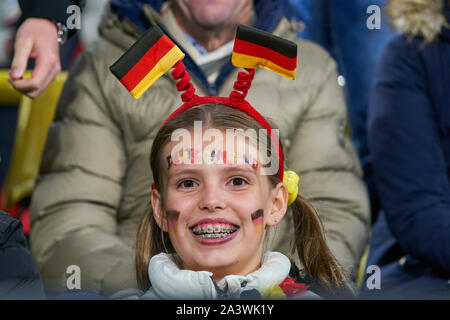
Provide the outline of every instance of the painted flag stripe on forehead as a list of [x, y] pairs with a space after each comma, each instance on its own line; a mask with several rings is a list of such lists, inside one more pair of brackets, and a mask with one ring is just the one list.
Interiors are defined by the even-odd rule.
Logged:
[[184, 55], [181, 51], [158, 27], [154, 26], [149, 30], [134, 44], [110, 67], [111, 71], [131, 93], [135, 98], [139, 98], [156, 80], [166, 72], [178, 61], [182, 59]]

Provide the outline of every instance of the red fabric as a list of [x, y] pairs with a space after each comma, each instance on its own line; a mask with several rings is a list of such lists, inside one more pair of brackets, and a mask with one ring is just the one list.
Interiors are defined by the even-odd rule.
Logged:
[[3, 209], [2, 210], [10, 214], [13, 218], [17, 219], [21, 219], [20, 220], [23, 226], [23, 234], [27, 236], [30, 234], [30, 228], [31, 230], [30, 224], [29, 211], [29, 207], [25, 208], [24, 208], [20, 205], [19, 204], [12, 206], [9, 210]]
[[20, 219], [23, 225], [23, 234], [28, 236], [30, 233], [31, 228], [29, 211], [29, 207], [27, 207], [23, 212], [20, 217]]
[[310, 287], [304, 283], [295, 283], [295, 279], [293, 278], [286, 278], [283, 282], [279, 284], [279, 286], [288, 297], [293, 297], [305, 291]]
[[69, 63], [69, 68], [72, 65], [75, 60], [85, 49], [85, 45], [79, 41], [78, 41], [75, 49], [73, 53]]
[[29, 207], [25, 207], [19, 203], [7, 209], [6, 210], [5, 203], [5, 191], [2, 189], [0, 189], [0, 210], [1, 210], [10, 214], [13, 218], [18, 219], [22, 222], [23, 228], [23, 234], [27, 236], [30, 234], [30, 230], [31, 228], [30, 224], [29, 211]]

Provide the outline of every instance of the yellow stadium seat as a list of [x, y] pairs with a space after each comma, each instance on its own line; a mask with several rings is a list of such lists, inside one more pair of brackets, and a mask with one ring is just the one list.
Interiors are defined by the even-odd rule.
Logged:
[[[67, 78], [67, 72], [61, 72], [43, 93], [37, 98], [33, 100], [15, 90], [8, 81], [9, 75], [9, 70], [0, 70], [0, 105], [19, 105], [18, 117], [12, 154], [5, 182], [2, 189], [2, 193], [0, 199], [0, 207], [7, 209], [21, 200], [31, 195], [38, 174], [41, 157], [47, 137], [49, 127], [53, 119], [59, 97], [63, 86]], [[27, 71], [23, 78], [31, 77], [31, 72]]]

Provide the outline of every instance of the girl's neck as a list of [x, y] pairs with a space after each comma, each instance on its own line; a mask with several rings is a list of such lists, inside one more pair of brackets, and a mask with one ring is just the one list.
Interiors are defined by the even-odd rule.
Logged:
[[186, 264], [181, 261], [180, 260], [178, 266], [182, 269], [196, 271], [207, 271], [211, 272], [216, 283], [217, 283], [227, 276], [232, 275], [239, 275], [246, 276], [251, 273], [261, 268], [261, 262], [262, 252], [259, 253], [255, 254], [254, 258], [246, 262], [239, 261], [229, 266], [220, 267], [214, 268], [197, 265], [192, 265]]
[[260, 262], [258, 265], [245, 269], [236, 270], [234, 271], [229, 268], [222, 270], [208, 270], [213, 273], [213, 277], [216, 283], [220, 282], [222, 279], [229, 275], [239, 275], [246, 276], [251, 273], [257, 270], [261, 267], [261, 266]]

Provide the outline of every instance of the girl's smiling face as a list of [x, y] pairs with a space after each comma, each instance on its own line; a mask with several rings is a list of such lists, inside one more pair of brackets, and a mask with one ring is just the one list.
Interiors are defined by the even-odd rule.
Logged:
[[[196, 271], [205, 270], [212, 272], [217, 281], [229, 274], [247, 275], [260, 267], [265, 231], [265, 226], [275, 225], [280, 221], [287, 209], [287, 188], [282, 182], [273, 187], [268, 176], [261, 174], [260, 166], [249, 163], [215, 164], [201, 163], [196, 164], [184, 163], [174, 163], [169, 161], [174, 142], [170, 142], [163, 148], [161, 163], [162, 171], [160, 192], [153, 190], [151, 200], [156, 221], [163, 230], [168, 232], [173, 246], [183, 262], [183, 268]], [[248, 144], [249, 152], [256, 152], [256, 146]], [[229, 156], [235, 150], [225, 150]]]

